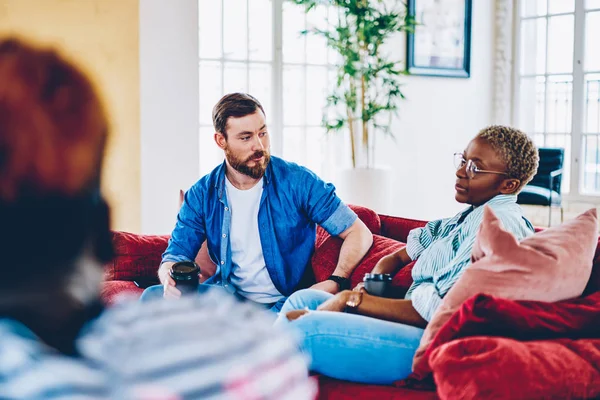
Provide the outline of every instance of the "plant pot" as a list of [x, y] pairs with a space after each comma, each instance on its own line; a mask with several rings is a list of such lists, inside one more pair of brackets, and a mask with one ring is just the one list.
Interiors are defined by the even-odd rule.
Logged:
[[335, 182], [338, 196], [347, 204], [352, 204], [367, 207], [379, 213], [390, 213], [392, 201], [392, 172], [390, 168], [376, 167], [378, 168], [363, 168], [345, 169], [338, 171]]

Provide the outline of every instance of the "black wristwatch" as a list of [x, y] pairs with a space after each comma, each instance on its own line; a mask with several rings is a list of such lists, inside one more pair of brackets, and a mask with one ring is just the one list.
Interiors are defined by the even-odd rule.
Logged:
[[350, 289], [350, 280], [351, 279], [342, 277], [340, 276], [332, 275], [326, 280], [330, 280], [336, 282], [339, 286], [339, 290], [341, 291]]

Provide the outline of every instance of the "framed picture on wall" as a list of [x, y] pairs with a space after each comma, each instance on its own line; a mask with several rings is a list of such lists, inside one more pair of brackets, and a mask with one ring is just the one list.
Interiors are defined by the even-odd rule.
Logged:
[[410, 74], [436, 76], [466, 78], [470, 77], [471, 25], [472, 0], [408, 0], [408, 12], [418, 23], [413, 32], [407, 33], [407, 70]]

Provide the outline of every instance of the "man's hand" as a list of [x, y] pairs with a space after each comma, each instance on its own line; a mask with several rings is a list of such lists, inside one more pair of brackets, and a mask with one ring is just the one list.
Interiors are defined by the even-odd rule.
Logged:
[[176, 299], [181, 297], [181, 293], [176, 287], [175, 281], [170, 277], [170, 273], [172, 266], [176, 263], [172, 262], [164, 262], [160, 267], [158, 273], [159, 279], [163, 286], [164, 290], [164, 298]]
[[351, 293], [348, 289], [337, 294], [332, 298], [321, 304], [317, 309], [317, 311], [344, 312], [347, 302]]
[[339, 284], [331, 280], [326, 280], [321, 282], [317, 283], [312, 286], [311, 285], [311, 289], [320, 290], [333, 294], [335, 294], [339, 292]]

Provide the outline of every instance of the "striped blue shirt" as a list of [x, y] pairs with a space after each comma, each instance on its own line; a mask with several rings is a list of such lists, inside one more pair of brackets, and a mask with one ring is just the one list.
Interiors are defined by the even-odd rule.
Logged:
[[[407, 241], [407, 254], [413, 260], [417, 260], [412, 271], [412, 277], [414, 281], [407, 293], [406, 298], [411, 300], [414, 308], [425, 320], [430, 321], [446, 294], [462, 274], [464, 270], [471, 263], [471, 253], [483, 216], [484, 206], [470, 207], [451, 218], [428, 222], [425, 227], [415, 229], [410, 232]], [[523, 216], [521, 207], [516, 203], [517, 195], [498, 195], [484, 204], [491, 208], [502, 223], [505, 229], [513, 234], [520, 240], [534, 233], [533, 225]]]
[[64, 356], [40, 341], [27, 327], [13, 320], [0, 319], [0, 399], [265, 399], [315, 399], [316, 383], [308, 377], [307, 361], [298, 349], [296, 340], [285, 330], [274, 328], [271, 314], [248, 302], [242, 303], [221, 293], [208, 292], [204, 296], [183, 299], [176, 301], [136, 302], [115, 306], [85, 328], [76, 344], [82, 357]]

